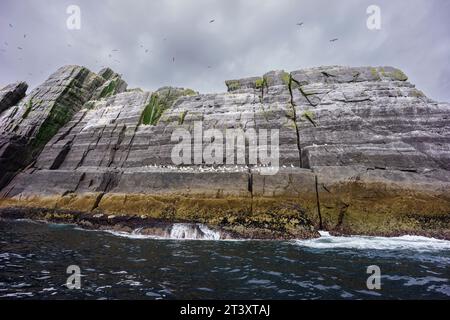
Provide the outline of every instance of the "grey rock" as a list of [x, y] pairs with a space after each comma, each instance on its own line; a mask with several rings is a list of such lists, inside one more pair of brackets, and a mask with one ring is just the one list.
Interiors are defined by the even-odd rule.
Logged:
[[18, 171], [28, 165], [34, 160], [45, 145], [71, 117], [79, 111], [85, 102], [89, 100], [95, 90], [106, 81], [103, 78], [82, 67], [76, 66], [66, 66], [57, 71], [41, 85], [35, 89], [23, 100], [15, 106], [2, 113], [0, 117], [0, 187], [4, 186]]
[[18, 82], [16, 83], [10, 84], [0, 89], [0, 115], [4, 111], [11, 107], [15, 105], [24, 97], [25, 97], [28, 86], [25, 82]]
[[[108, 195], [173, 196], [207, 199], [241, 199], [243, 208], [234, 218], [247, 214], [246, 218], [260, 225], [262, 219], [282, 220], [287, 211], [292, 212], [317, 228], [325, 226], [330, 229], [347, 227], [356, 232], [380, 232], [381, 219], [367, 229], [362, 228], [365, 210], [373, 209], [376, 214], [403, 217], [409, 214], [442, 216], [450, 211], [450, 104], [434, 102], [413, 86], [402, 71], [391, 67], [347, 67], [333, 66], [292, 71], [272, 71], [262, 76], [227, 81], [228, 93], [200, 94], [188, 89], [164, 87], [154, 92], [127, 90], [123, 80], [109, 68], [90, 78], [91, 86], [81, 85], [85, 90], [71, 108], [71, 115], [63, 126], [47, 143], [34, 164], [15, 178], [2, 192], [6, 198], [23, 199], [35, 196], [61, 196], [100, 193], [93, 206], [85, 209], [106, 208]], [[274, 176], [261, 176], [259, 168], [249, 165], [208, 167], [204, 165], [174, 166], [171, 159], [171, 152], [177, 142], [171, 141], [171, 134], [177, 127], [192, 131], [195, 121], [203, 121], [203, 129], [279, 129], [280, 155], [280, 172]], [[8, 120], [9, 109], [1, 118], [0, 127], [27, 137], [35, 137], [34, 122], [45, 117], [39, 113], [30, 118], [34, 121], [26, 125], [17, 120], [26, 112], [25, 102], [12, 121]], [[58, 81], [50, 79], [45, 87], [51, 92]], [[133, 207], [123, 196], [123, 210]], [[114, 88], [105, 95], [101, 93], [114, 81]], [[397, 230], [413, 225], [412, 219]], [[373, 205], [386, 200], [386, 207]], [[387, 210], [388, 200], [392, 202], [392, 211]], [[357, 220], [344, 219], [347, 214]]]

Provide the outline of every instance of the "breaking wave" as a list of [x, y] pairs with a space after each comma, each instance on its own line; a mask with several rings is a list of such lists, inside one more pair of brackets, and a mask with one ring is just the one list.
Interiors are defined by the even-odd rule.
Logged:
[[321, 231], [321, 238], [306, 240], [296, 240], [295, 243], [300, 246], [318, 249], [355, 249], [390, 250], [404, 250], [429, 251], [450, 250], [450, 241], [424, 237], [407, 235], [398, 237], [386, 237], [364, 236], [350, 236], [346, 237], [340, 236], [332, 236], [327, 232]]
[[164, 236], [158, 235], [141, 234], [142, 228], [137, 229], [130, 233], [125, 232], [108, 230], [107, 232], [117, 236], [124, 237], [132, 239], [162, 239], [185, 240], [221, 240], [221, 233], [217, 231], [213, 230], [202, 224], [184, 223], [176, 223], [171, 226], [170, 230], [167, 230]]

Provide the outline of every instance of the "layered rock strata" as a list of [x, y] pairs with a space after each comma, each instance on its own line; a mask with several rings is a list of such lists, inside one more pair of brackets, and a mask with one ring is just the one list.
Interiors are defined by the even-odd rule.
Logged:
[[18, 82], [16, 83], [10, 84], [0, 89], [0, 115], [4, 111], [18, 103], [26, 94], [26, 89], [27, 91], [28, 85], [24, 82]]
[[[19, 134], [35, 162], [13, 179], [2, 191], [2, 206], [45, 208], [74, 213], [85, 212], [118, 216], [125, 215], [165, 221], [203, 223], [240, 237], [257, 238], [303, 238], [316, 236], [319, 228], [341, 233], [396, 235], [403, 234], [421, 234], [450, 238], [450, 106], [430, 99], [412, 85], [402, 71], [391, 67], [347, 67], [331, 66], [287, 72], [273, 71], [259, 77], [227, 81], [228, 93], [199, 94], [189, 89], [164, 87], [154, 92], [128, 90], [120, 77], [111, 70], [103, 70], [97, 76], [80, 67], [66, 67], [61, 70], [83, 70], [86, 77], [72, 76], [72, 101], [61, 91], [50, 101], [67, 101], [59, 104], [68, 113], [42, 141], [32, 128], [47, 123], [39, 112], [27, 118], [31, 125], [22, 124], [27, 105], [24, 101], [15, 115], [9, 110], [0, 118], [0, 127]], [[196, 163], [194, 157], [202, 150], [193, 150], [191, 165], [174, 165], [171, 153], [178, 142], [171, 139], [174, 130], [183, 128], [192, 133], [196, 122], [201, 122], [204, 129], [279, 130], [280, 168], [276, 175], [264, 175], [262, 164], [212, 165]], [[60, 88], [68, 76], [60, 70], [42, 86]], [[12, 143], [13, 138], [1, 135], [3, 143]], [[36, 139], [44, 149], [31, 147]], [[10, 161], [16, 153], [7, 152]], [[5, 168], [10, 162], [0, 162]], [[22, 162], [13, 168], [24, 167]]]

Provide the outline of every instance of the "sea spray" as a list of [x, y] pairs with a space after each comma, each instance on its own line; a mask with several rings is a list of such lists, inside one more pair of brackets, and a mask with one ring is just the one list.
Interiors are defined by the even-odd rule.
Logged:
[[398, 237], [387, 237], [365, 236], [331, 236], [328, 232], [320, 231], [321, 237], [316, 239], [304, 240], [296, 240], [295, 243], [300, 246], [318, 249], [357, 249], [388, 250], [406, 250], [425, 251], [450, 250], [450, 241], [418, 236], [406, 235]]

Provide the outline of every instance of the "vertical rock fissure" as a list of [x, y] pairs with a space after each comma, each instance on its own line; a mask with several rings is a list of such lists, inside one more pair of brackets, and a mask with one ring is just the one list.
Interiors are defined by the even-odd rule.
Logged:
[[105, 192], [101, 192], [96, 198], [96, 199], [90, 211], [93, 211], [98, 208], [99, 205], [101, 201], [105, 194]]
[[323, 223], [321, 214], [320, 203], [319, 193], [318, 186], [318, 178], [316, 174], [315, 177], [315, 184], [316, 200], [317, 210], [319, 221], [319, 229], [322, 230], [323, 230]]
[[295, 82], [299, 91], [302, 95], [312, 107], [316, 107], [318, 105], [316, 104], [315, 104], [310, 100], [308, 96], [304, 91], [300, 83], [294, 79], [293, 79], [291, 75], [290, 86], [291, 88], [291, 82]]
[[58, 153], [49, 169], [50, 170], [55, 170], [59, 169], [65, 160], [70, 150], [71, 150], [72, 142], [70, 141], [71, 142], [67, 142], [59, 153]]
[[124, 124], [119, 134], [119, 136], [116, 144], [112, 147], [109, 161], [107, 165], [107, 167], [110, 167], [114, 162], [117, 151], [120, 147], [121, 144], [124, 139], [125, 134], [127, 126], [125, 125]]
[[293, 119], [292, 119], [294, 123], [296, 133], [297, 149], [298, 147], [299, 158], [300, 168], [303, 168], [302, 152], [301, 143], [301, 139], [299, 130], [297, 122], [297, 116], [294, 101], [292, 90], [292, 83], [293, 79], [292, 78], [292, 74], [291, 76], [290, 74], [288, 87], [290, 96], [290, 106], [292, 110], [293, 114]]

